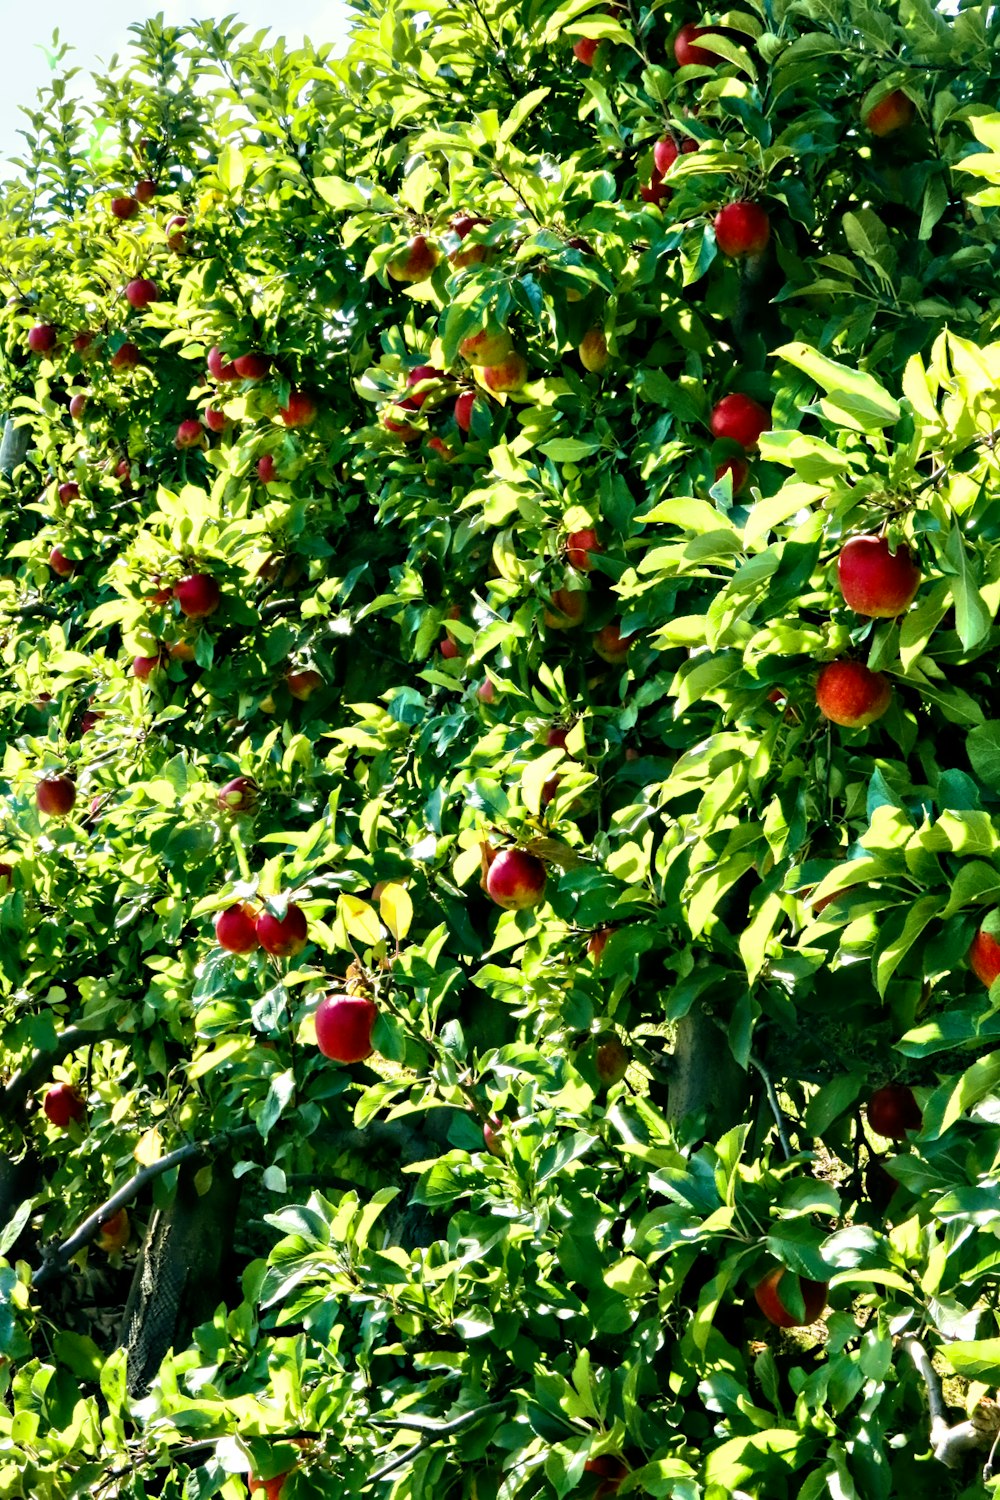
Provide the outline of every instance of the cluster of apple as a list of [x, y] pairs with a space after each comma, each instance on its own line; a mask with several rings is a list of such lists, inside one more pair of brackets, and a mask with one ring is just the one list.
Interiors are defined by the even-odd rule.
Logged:
[[[407, 396], [387, 402], [380, 412], [380, 421], [384, 429], [406, 445], [419, 443], [426, 435], [419, 423], [450, 394], [454, 393], [458, 382], [453, 375], [423, 362], [408, 372], [406, 382]], [[460, 342], [459, 353], [475, 370], [482, 386], [494, 395], [519, 391], [527, 380], [528, 368], [524, 356], [515, 349], [510, 335], [505, 329], [487, 327]], [[465, 434], [470, 433], [476, 396], [475, 390], [461, 390], [454, 400], [453, 413], [455, 424]], [[455, 457], [454, 450], [438, 434], [428, 437], [428, 447], [445, 461]]]
[[308, 939], [308, 926], [304, 911], [294, 903], [288, 903], [284, 917], [280, 918], [266, 908], [258, 911], [247, 902], [238, 902], [220, 912], [214, 922], [216, 939], [220, 947], [231, 953], [244, 955], [254, 951], [259, 947], [270, 956], [280, 958], [293, 958], [303, 950]]

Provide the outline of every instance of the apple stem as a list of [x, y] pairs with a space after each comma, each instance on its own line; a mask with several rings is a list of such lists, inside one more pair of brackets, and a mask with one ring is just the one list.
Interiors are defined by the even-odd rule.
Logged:
[[242, 877], [248, 883], [252, 881], [252, 875], [238, 824], [234, 820], [229, 829], [230, 842], [232, 843]]

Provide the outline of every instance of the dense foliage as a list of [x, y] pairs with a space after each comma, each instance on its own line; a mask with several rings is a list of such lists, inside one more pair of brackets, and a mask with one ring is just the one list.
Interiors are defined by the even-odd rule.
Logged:
[[[0, 1498], [246, 1496], [249, 1469], [271, 1500], [333, 1495], [807, 1500], [989, 1494], [1000, 1349], [1000, 1023], [1000, 718], [993, 715], [1000, 595], [1000, 12], [986, 0], [944, 15], [920, 0], [833, 8], [808, 0], [703, 15], [594, 0], [358, 0], [347, 57], [247, 36], [238, 24], [142, 25], [82, 111], [59, 78], [33, 111], [0, 226], [0, 409], [10, 413], [0, 480], [3, 804], [0, 982], [5, 1087], [0, 1108]], [[877, 554], [875, 583], [851, 583], [858, 539]]]

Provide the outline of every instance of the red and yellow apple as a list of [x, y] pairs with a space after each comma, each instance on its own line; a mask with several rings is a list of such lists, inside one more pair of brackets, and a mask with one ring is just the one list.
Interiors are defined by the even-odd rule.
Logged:
[[374, 1050], [371, 1038], [378, 1011], [372, 1000], [360, 995], [333, 994], [322, 997], [315, 1015], [315, 1027], [318, 1046], [323, 1055], [335, 1061], [348, 1064], [364, 1061]]
[[857, 613], [872, 618], [893, 618], [904, 612], [913, 600], [920, 586], [921, 574], [907, 547], [901, 544], [893, 554], [885, 537], [869, 535], [854, 537], [846, 542], [838, 557], [838, 580], [845, 602]]
[[833, 722], [848, 728], [867, 727], [885, 714], [892, 700], [892, 688], [887, 678], [881, 673], [873, 672], [864, 664], [850, 660], [837, 660], [823, 667], [816, 682], [816, 703], [821, 713]]

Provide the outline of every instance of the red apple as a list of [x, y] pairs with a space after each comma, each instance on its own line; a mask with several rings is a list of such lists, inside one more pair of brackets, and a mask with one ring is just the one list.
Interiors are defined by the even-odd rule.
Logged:
[[216, 800], [220, 811], [234, 816], [250, 814], [256, 809], [259, 798], [259, 787], [252, 777], [241, 775], [230, 780], [218, 791]]
[[732, 393], [719, 400], [713, 408], [710, 418], [710, 428], [716, 438], [733, 440], [749, 451], [756, 446], [761, 434], [770, 428], [771, 419], [768, 411], [751, 397], [741, 393]]
[[154, 180], [146, 178], [139, 181], [135, 184], [133, 191], [133, 196], [139, 203], [144, 204], [148, 202], [156, 195], [157, 189], [157, 184]]
[[604, 550], [594, 529], [584, 529], [568, 533], [566, 541], [566, 555], [570, 565], [582, 572], [589, 572], [592, 567], [590, 553], [603, 553]]
[[137, 278], [130, 281], [125, 288], [124, 295], [132, 309], [141, 310], [158, 300], [158, 288], [152, 280], [144, 278]]
[[303, 950], [306, 945], [308, 932], [305, 914], [297, 904], [288, 903], [285, 918], [279, 918], [265, 908], [256, 919], [256, 935], [261, 946], [269, 955], [281, 957], [294, 957]]
[[605, 1032], [598, 1036], [594, 1055], [595, 1067], [600, 1080], [607, 1088], [621, 1081], [626, 1075], [631, 1058], [629, 1052], [615, 1032]]
[[128, 1214], [125, 1208], [121, 1208], [102, 1223], [96, 1241], [99, 1248], [110, 1254], [122, 1248], [128, 1243], [130, 1236], [130, 1227]]
[[714, 66], [719, 60], [716, 53], [694, 45], [698, 38], [708, 33], [712, 28], [700, 27], [690, 22], [681, 28], [674, 39], [673, 48], [676, 61], [680, 67], [693, 65]]
[[497, 854], [490, 865], [486, 880], [486, 891], [497, 904], [509, 910], [520, 910], [535, 907], [543, 900], [546, 883], [546, 867], [541, 859], [521, 849], [508, 848]]
[[110, 206], [112, 215], [122, 221], [128, 220], [135, 216], [139, 209], [139, 203], [134, 197], [128, 196], [112, 198]]
[[676, 141], [672, 135], [668, 135], [657, 140], [653, 149], [653, 157], [654, 167], [661, 179], [665, 176], [679, 156], [680, 150]]
[[316, 1042], [322, 1054], [332, 1060], [347, 1064], [363, 1061], [373, 1053], [371, 1035], [378, 1013], [374, 1003], [365, 996], [334, 994], [322, 997], [315, 1015]]
[[587, 953], [595, 967], [599, 965], [601, 957], [613, 930], [611, 927], [603, 927], [593, 932], [588, 940]]
[[81, 421], [85, 414], [88, 402], [88, 398], [86, 394], [81, 392], [72, 397], [69, 404], [69, 413], [71, 418], [75, 421]]
[[51, 549], [48, 560], [48, 564], [51, 570], [61, 577], [65, 578], [70, 576], [77, 570], [80, 565], [78, 560], [67, 558], [60, 547], [56, 545]]
[[58, 330], [53, 325], [37, 324], [30, 329], [27, 336], [28, 347], [31, 352], [40, 354], [50, 352], [57, 344]]
[[439, 643], [439, 651], [442, 657], [446, 659], [455, 659], [461, 656], [462, 652], [458, 643], [450, 639], [445, 639]]
[[218, 582], [209, 574], [193, 574], [185, 577], [174, 585], [173, 593], [179, 604], [182, 613], [187, 617], [193, 619], [205, 618], [215, 612], [221, 602], [221, 592]]
[[312, 668], [299, 671], [288, 670], [285, 675], [285, 682], [292, 697], [299, 701], [307, 701], [315, 690], [323, 685], [323, 679], [320, 673]]
[[94, 347], [95, 335], [90, 331], [81, 331], [74, 336], [72, 342], [73, 349], [84, 359], [92, 357], [96, 351]]
[[817, 1320], [826, 1306], [828, 1283], [815, 1281], [800, 1275], [799, 1281], [805, 1312], [804, 1317], [800, 1319], [789, 1312], [780, 1297], [779, 1286], [786, 1273], [785, 1266], [777, 1266], [755, 1287], [755, 1300], [766, 1318], [773, 1324], [784, 1329], [807, 1326]]
[[916, 108], [911, 98], [901, 90], [897, 89], [889, 93], [863, 115], [863, 125], [873, 135], [880, 138], [888, 136], [912, 124], [916, 114]]
[[602, 329], [593, 326], [584, 336], [578, 347], [578, 355], [585, 369], [592, 373], [599, 373], [606, 367], [609, 357], [607, 339]]
[[134, 343], [127, 341], [122, 343], [110, 359], [111, 368], [116, 370], [134, 368], [141, 362], [141, 352]]
[[278, 480], [278, 476], [274, 459], [271, 455], [265, 454], [257, 461], [256, 470], [260, 482], [266, 485]]
[[583, 622], [586, 613], [588, 595], [584, 590], [558, 589], [551, 595], [551, 607], [545, 609], [543, 616], [544, 622], [549, 628], [563, 630], [575, 628]]
[[279, 410], [278, 417], [288, 429], [308, 426], [315, 420], [317, 409], [313, 400], [308, 394], [300, 391], [291, 391], [289, 396], [287, 405]]
[[599, 39], [593, 38], [581, 38], [575, 42], [572, 49], [574, 57], [584, 66], [592, 66], [599, 43]]
[[116, 468], [116, 476], [122, 483], [123, 487], [128, 487], [131, 477], [131, 464], [128, 458], [121, 459]]
[[391, 403], [382, 409], [380, 416], [381, 423], [385, 430], [398, 437], [405, 443], [419, 443], [423, 435], [420, 429], [412, 424], [411, 414], [415, 415], [419, 409], [419, 403], [410, 397], [400, 401]]
[[440, 258], [439, 252], [424, 235], [416, 235], [408, 241], [403, 251], [386, 264], [389, 276], [396, 280], [404, 282], [415, 282], [423, 280], [431, 275]]
[[83, 712], [80, 720], [79, 733], [81, 737], [86, 734], [96, 729], [104, 716], [103, 711], [88, 709]]
[[504, 393], [520, 390], [526, 381], [528, 373], [527, 363], [521, 354], [512, 350], [500, 364], [485, 366], [482, 373], [484, 382], [489, 390], [494, 393]]
[[486, 1150], [496, 1158], [503, 1159], [504, 1155], [502, 1140], [502, 1122], [497, 1115], [492, 1115], [483, 1126], [483, 1139]]
[[80, 492], [78, 483], [71, 481], [67, 481], [59, 486], [58, 491], [58, 496], [60, 503], [64, 506], [68, 505], [72, 500], [79, 498]]
[[456, 456], [455, 451], [441, 438], [437, 436], [433, 436], [428, 438], [426, 446], [430, 450], [440, 459], [444, 462], [450, 462], [454, 460]]
[[462, 340], [459, 345], [459, 354], [471, 364], [484, 367], [496, 366], [512, 351], [513, 345], [508, 331], [494, 327], [488, 327], [473, 335]]
[[716, 467], [714, 474], [715, 483], [719, 482], [728, 472], [731, 476], [731, 489], [734, 497], [741, 492], [745, 485], [749, 475], [749, 466], [744, 460], [731, 458]]
[[565, 748], [570, 731], [569, 727], [553, 726], [548, 729], [545, 739], [545, 743], [548, 748]]
[[219, 347], [215, 345], [210, 348], [206, 361], [208, 373], [216, 381], [226, 383], [231, 382], [238, 378], [235, 363], [227, 363]]
[[252, 1472], [248, 1476], [248, 1486], [250, 1494], [259, 1500], [262, 1492], [265, 1500], [280, 1500], [284, 1484], [292, 1471], [288, 1470], [269, 1479], [256, 1479]]
[[604, 1500], [617, 1493], [619, 1486], [631, 1471], [626, 1463], [617, 1455], [603, 1455], [587, 1460], [584, 1466], [584, 1473], [600, 1476], [601, 1481], [593, 1493], [593, 1500]]
[[603, 627], [594, 635], [592, 643], [596, 654], [609, 664], [616, 665], [623, 664], [627, 659], [630, 646], [637, 638], [637, 634], [623, 636], [617, 622], [611, 622]]
[[491, 679], [487, 678], [478, 686], [476, 693], [477, 698], [482, 702], [488, 705], [492, 705], [495, 701], [497, 696], [495, 685]]
[[239, 378], [243, 380], [256, 381], [263, 379], [269, 372], [271, 364], [270, 356], [257, 352], [250, 352], [236, 357], [232, 363]]
[[969, 950], [968, 960], [977, 978], [989, 988], [1000, 974], [1000, 941], [983, 929], [979, 929]]
[[169, 249], [178, 254], [184, 251], [186, 244], [186, 237], [183, 231], [188, 222], [187, 216], [175, 216], [168, 220], [165, 226], [166, 241]]
[[768, 244], [770, 236], [770, 222], [767, 214], [758, 204], [747, 202], [736, 202], [725, 205], [715, 217], [715, 233], [717, 245], [722, 254], [730, 258], [740, 258], [761, 254]]
[[180, 450], [203, 448], [206, 444], [206, 437], [201, 423], [194, 419], [186, 419], [180, 423], [176, 431], [174, 442], [175, 447]]
[[918, 591], [921, 579], [920, 569], [914, 562], [907, 547], [901, 544], [893, 555], [886, 538], [877, 536], [852, 537], [842, 548], [838, 561], [838, 579], [845, 601], [855, 612], [871, 618], [894, 618], [907, 609]]
[[6, 862], [0, 862], [0, 891], [6, 891], [10, 889], [12, 882], [13, 870], [13, 866]]
[[410, 399], [415, 407], [421, 408], [428, 396], [433, 394], [434, 388], [437, 382], [448, 379], [447, 373], [428, 365], [419, 365], [408, 374], [406, 384], [411, 393]]
[[[482, 263], [488, 258], [490, 251], [488, 246], [481, 244], [473, 244], [465, 248], [454, 251], [449, 256], [449, 261], [455, 269], [463, 269], [469, 266]], [[465, 239], [474, 228], [489, 225], [492, 221], [487, 219], [466, 215], [456, 216], [451, 222], [450, 228], [461, 240]]]
[[132, 674], [141, 681], [147, 681], [153, 673], [161, 665], [161, 658], [158, 654], [151, 656], [137, 655], [132, 662]]
[[76, 789], [73, 781], [69, 776], [52, 773], [45, 776], [36, 783], [35, 792], [36, 805], [39, 811], [51, 817], [62, 817], [68, 815], [73, 809], [76, 798]]
[[848, 728], [867, 727], [885, 714], [892, 700], [892, 687], [883, 674], [873, 672], [864, 664], [849, 660], [837, 660], [826, 665], [820, 673], [816, 685], [816, 702], [821, 713], [833, 722]]
[[654, 167], [649, 184], [641, 184], [639, 188], [640, 195], [644, 201], [658, 206], [662, 202], [670, 196], [670, 189], [663, 183], [662, 178]]
[[256, 914], [251, 906], [245, 903], [237, 903], [218, 913], [214, 921], [214, 927], [217, 943], [225, 950], [238, 954], [244, 954], [254, 951], [259, 945], [260, 941], [256, 928]]
[[45, 1096], [43, 1103], [43, 1110], [50, 1122], [61, 1129], [66, 1129], [70, 1122], [82, 1119], [86, 1112], [85, 1101], [77, 1089], [70, 1084], [60, 1082], [50, 1087]]
[[205, 410], [203, 414], [203, 420], [206, 427], [214, 433], [221, 433], [231, 424], [225, 412], [221, 409], [210, 405]]
[[870, 1127], [877, 1135], [894, 1140], [903, 1140], [909, 1131], [919, 1131], [922, 1125], [922, 1111], [910, 1088], [900, 1084], [890, 1084], [876, 1090], [867, 1104], [867, 1116]]
[[454, 410], [455, 421], [460, 429], [467, 434], [471, 431], [473, 409], [475, 401], [475, 392], [464, 392], [456, 398]]

